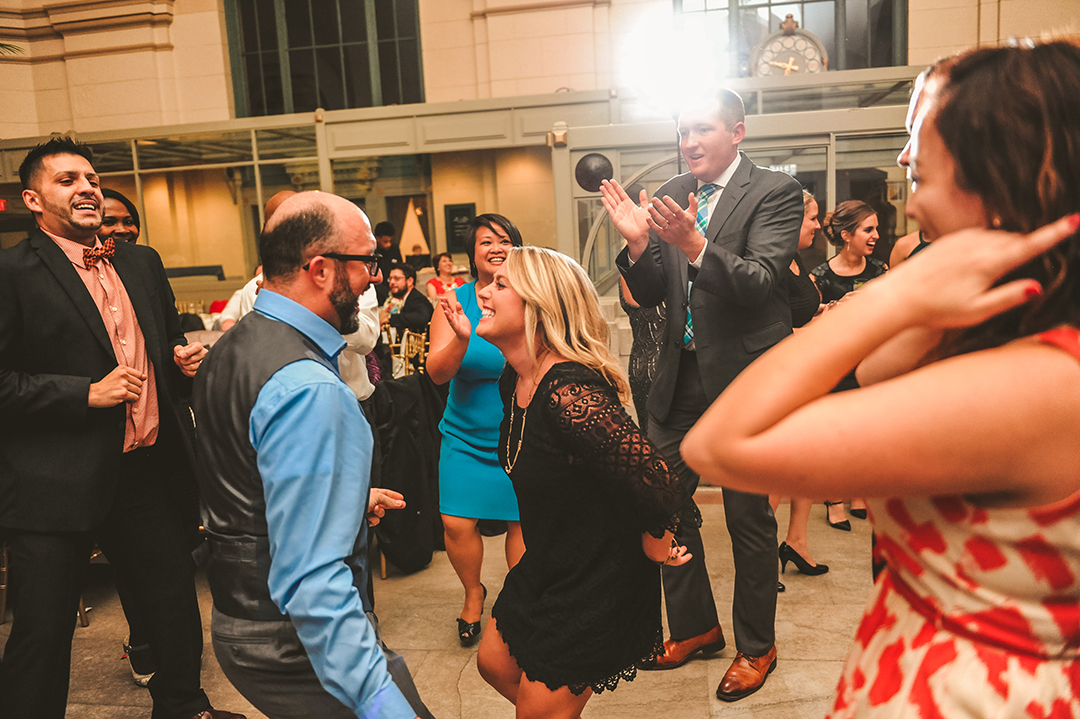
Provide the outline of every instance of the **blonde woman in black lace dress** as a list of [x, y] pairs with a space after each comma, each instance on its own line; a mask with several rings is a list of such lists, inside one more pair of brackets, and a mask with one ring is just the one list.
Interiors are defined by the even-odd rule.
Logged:
[[680, 521], [701, 524], [689, 493], [622, 408], [628, 384], [607, 344], [607, 326], [601, 315], [596, 291], [582, 268], [570, 258], [545, 248], [515, 247], [480, 296], [483, 315], [476, 332], [501, 350], [509, 365], [500, 382], [505, 408], [498, 453], [517, 493], [526, 552], [506, 578], [479, 649], [478, 667], [485, 680], [517, 706], [517, 717], [577, 718], [591, 695], [635, 677], [637, 663], [653, 658], [661, 649], [660, 565], [679, 565], [690, 559], [683, 547], [674, 546], [673, 531]]

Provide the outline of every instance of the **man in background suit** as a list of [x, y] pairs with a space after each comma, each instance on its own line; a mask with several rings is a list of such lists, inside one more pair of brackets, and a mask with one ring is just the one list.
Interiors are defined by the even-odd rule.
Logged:
[[31, 149], [20, 168], [24, 200], [39, 225], [28, 239], [0, 253], [0, 531], [8, 540], [15, 613], [0, 672], [0, 716], [61, 719], [65, 716], [72, 636], [81, 587], [95, 541], [150, 619], [150, 638], [158, 671], [148, 684], [154, 702], [153, 719], [237, 719], [240, 715], [214, 710], [200, 687], [202, 635], [190, 549], [194, 527], [178, 509], [176, 482], [189, 480], [192, 464], [190, 441], [175, 386], [181, 375], [193, 376], [206, 352], [200, 343], [186, 344], [161, 259], [149, 246], [98, 241], [103, 201], [89, 149], [63, 137]]
[[417, 333], [427, 332], [433, 312], [433, 305], [422, 292], [415, 291], [416, 269], [406, 264], [395, 266], [389, 273], [388, 282], [390, 295], [380, 314], [381, 323], [397, 329], [399, 333], [405, 330]]
[[[615, 181], [603, 183], [603, 204], [627, 244], [616, 262], [635, 299], [644, 307], [666, 302], [668, 324], [648, 402], [649, 436], [676, 472], [696, 486], [699, 477], [687, 468], [678, 449], [684, 435], [738, 373], [774, 344], [791, 333], [790, 311], [783, 277], [796, 250], [803, 211], [800, 186], [792, 177], [758, 167], [737, 149], [745, 134], [743, 101], [735, 92], [724, 90], [683, 110], [678, 121], [681, 153], [690, 171], [663, 184], [650, 204], [644, 190], [636, 204]], [[774, 624], [777, 588], [777, 527], [767, 496], [723, 489], [723, 499], [736, 567], [733, 621], [738, 654], [716, 691], [719, 699], [733, 702], [758, 690], [776, 664]], [[711, 589], [699, 530], [685, 521], [676, 538], [694, 557], [682, 567], [664, 567], [663, 579], [671, 637], [653, 668], [668, 669], [683, 665], [695, 652], [712, 653], [725, 646]]]

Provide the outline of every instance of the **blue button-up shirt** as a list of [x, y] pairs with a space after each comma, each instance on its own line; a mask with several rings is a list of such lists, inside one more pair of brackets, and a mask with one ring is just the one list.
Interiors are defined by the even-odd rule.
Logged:
[[324, 688], [361, 717], [384, 719], [415, 718], [415, 713], [392, 681], [358, 589], [367, 576], [356, 550], [364, 546], [373, 442], [371, 430], [353, 393], [337, 374], [337, 356], [347, 344], [334, 327], [301, 305], [264, 288], [255, 303], [253, 311], [287, 324], [304, 334], [320, 349], [330, 367], [312, 359], [299, 360], [278, 370], [261, 389], [250, 416], [249, 435], [263, 482], [271, 557], [269, 587], [272, 599], [289, 616]]

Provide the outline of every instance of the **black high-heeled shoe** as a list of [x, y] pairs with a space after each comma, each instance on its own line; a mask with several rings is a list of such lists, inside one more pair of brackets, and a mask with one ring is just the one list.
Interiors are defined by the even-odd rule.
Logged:
[[779, 546], [779, 556], [781, 563], [781, 570], [783, 574], [786, 570], [786, 566], [788, 562], [793, 562], [801, 573], [812, 576], [820, 575], [829, 571], [829, 566], [821, 564], [812, 565], [795, 550], [784, 542]]
[[846, 519], [835, 523], [830, 520], [828, 516], [828, 508], [835, 505], [843, 505], [843, 501], [837, 502], [833, 502], [825, 501], [824, 503], [827, 509], [827, 521], [831, 527], [844, 531], [851, 531], [850, 521]]
[[850, 508], [850, 514], [855, 517], [866, 521], [868, 515], [866, 508]]
[[[458, 633], [461, 646], [468, 647], [475, 645], [479, 638], [481, 630], [481, 621], [470, 623], [459, 617], [457, 619]], [[484, 599], [486, 602], [487, 591], [485, 586], [481, 584]], [[482, 607], [481, 614], [483, 613], [483, 605]]]

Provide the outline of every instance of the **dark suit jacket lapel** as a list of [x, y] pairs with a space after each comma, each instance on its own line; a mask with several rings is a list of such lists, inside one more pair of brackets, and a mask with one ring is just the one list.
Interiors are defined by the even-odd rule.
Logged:
[[95, 337], [111, 357], [114, 351], [100, 313], [89, 292], [68, 258], [52, 239], [39, 230], [32, 234], [30, 242], [45, 265], [49, 268], [80, 314], [87, 323]]
[[113, 265], [123, 284], [133, 307], [144, 338], [144, 342], [148, 356], [155, 367], [161, 367], [160, 339], [157, 334], [158, 329], [153, 315], [149, 292], [147, 291], [145, 274], [131, 253], [124, 251], [130, 248], [118, 246], [113, 259]]
[[738, 158], [739, 164], [731, 180], [724, 189], [712, 214], [705, 234], [707, 241], [712, 242], [720, 235], [724, 224], [731, 215], [737, 205], [746, 193], [746, 187], [749, 186], [752, 163], [740, 150]]

